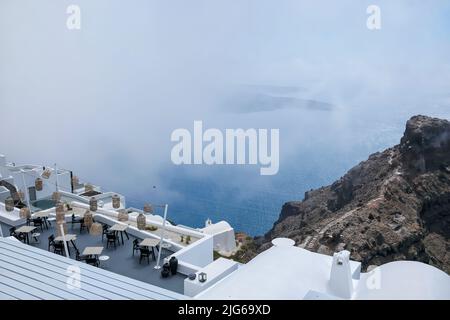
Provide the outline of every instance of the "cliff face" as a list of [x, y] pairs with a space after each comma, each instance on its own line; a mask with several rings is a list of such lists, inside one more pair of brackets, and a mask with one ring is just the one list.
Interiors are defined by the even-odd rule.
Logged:
[[295, 240], [297, 245], [313, 251], [329, 254], [344, 249], [350, 250], [352, 259], [363, 262], [363, 269], [370, 265], [377, 265], [396, 260], [415, 260], [431, 264], [450, 274], [450, 121], [422, 116], [415, 116], [407, 122], [405, 133], [399, 144], [382, 152], [371, 155], [368, 160], [360, 163], [332, 185], [307, 192], [303, 201], [284, 203], [279, 219], [264, 237], [256, 239], [258, 250], [248, 254], [249, 256], [270, 246], [270, 240], [276, 237], [288, 237]]

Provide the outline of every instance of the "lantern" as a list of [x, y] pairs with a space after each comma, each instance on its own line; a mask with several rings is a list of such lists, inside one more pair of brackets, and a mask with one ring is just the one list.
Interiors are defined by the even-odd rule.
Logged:
[[68, 231], [67, 225], [64, 220], [64, 222], [60, 223], [62, 222], [56, 222], [56, 226], [55, 227], [57, 236], [62, 236], [61, 230], [61, 226], [63, 227], [64, 233], [66, 236]]
[[72, 178], [72, 182], [73, 186], [77, 186], [79, 183], [79, 178], [77, 176], [73, 176]]
[[92, 225], [93, 223], [93, 214], [88, 210], [87, 210], [84, 215], [84, 223], [89, 230]]
[[62, 204], [58, 204], [56, 207], [56, 222], [59, 223], [64, 223], [65, 221], [65, 217], [64, 206]]
[[113, 208], [118, 209], [120, 206], [120, 197], [116, 194], [112, 196], [112, 204]]
[[140, 230], [144, 230], [146, 225], [146, 219], [143, 213], [140, 213], [136, 219], [137, 224], [137, 228]]
[[20, 209], [19, 217], [22, 219], [26, 219], [31, 218], [30, 210], [26, 207]]
[[207, 281], [207, 274], [203, 272], [202, 272], [198, 274], [199, 281], [202, 282], [202, 283]]
[[37, 178], [35, 181], [35, 187], [36, 191], [42, 191], [43, 187], [43, 180], [41, 178]]
[[93, 185], [88, 183], [89, 184], [85, 184], [85, 192], [89, 192], [94, 191], [94, 189]]
[[128, 213], [125, 209], [121, 209], [120, 211], [119, 209], [118, 217], [118, 221], [128, 221], [129, 217]]
[[152, 205], [147, 203], [147, 204], [144, 205], [144, 212], [147, 213], [153, 213], [153, 209]]
[[101, 224], [99, 223], [93, 223], [90, 228], [89, 231], [90, 234], [93, 235], [101, 235], [103, 232], [103, 228]]
[[14, 199], [11, 197], [9, 197], [5, 199], [5, 207], [6, 211], [10, 212], [13, 211], [15, 206], [14, 205]]
[[56, 202], [59, 202], [61, 198], [61, 194], [60, 193], [56, 191], [57, 192], [53, 192], [52, 196], [52, 200]]
[[91, 197], [89, 202], [90, 208], [90, 210], [95, 212], [96, 210], [97, 212], [98, 204], [97, 199], [95, 197]]
[[45, 179], [49, 179], [51, 175], [51, 170], [47, 168], [48, 169], [45, 169], [41, 175], [41, 177], [43, 177]]

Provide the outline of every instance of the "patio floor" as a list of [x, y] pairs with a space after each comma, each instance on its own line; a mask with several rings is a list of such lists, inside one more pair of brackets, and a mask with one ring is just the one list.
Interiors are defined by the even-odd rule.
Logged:
[[[150, 265], [144, 258], [141, 264], [139, 264], [139, 252], [136, 252], [134, 256], [132, 254], [132, 243], [135, 238], [130, 235], [129, 241], [124, 234], [124, 245], [120, 244], [116, 248], [112, 247], [106, 248], [106, 236], [103, 241], [101, 235], [97, 236], [90, 236], [84, 228], [82, 235], [80, 234], [79, 225], [75, 224], [72, 230], [72, 226], [69, 222], [68, 227], [68, 234], [76, 234], [75, 244], [81, 254], [86, 246], [103, 246], [104, 248], [101, 255], [106, 255], [110, 257], [109, 261], [101, 262], [100, 267], [106, 270], [148, 283], [179, 293], [183, 294], [184, 286], [184, 279], [187, 277], [179, 274], [164, 278], [160, 277], [160, 270], [153, 269], [157, 262], [150, 258]], [[30, 245], [45, 250], [48, 248], [48, 237], [52, 234], [56, 234], [53, 222], [49, 229], [39, 230], [37, 232], [41, 233], [40, 242], [36, 244], [33, 239], [30, 239]], [[163, 258], [171, 254], [171, 252], [163, 249], [161, 256], [160, 266], [163, 264]], [[3, 225], [3, 230], [4, 236], [9, 235], [7, 226]], [[75, 260], [75, 250], [70, 248], [71, 257]], [[157, 251], [155, 251], [156, 255], [157, 258]]]

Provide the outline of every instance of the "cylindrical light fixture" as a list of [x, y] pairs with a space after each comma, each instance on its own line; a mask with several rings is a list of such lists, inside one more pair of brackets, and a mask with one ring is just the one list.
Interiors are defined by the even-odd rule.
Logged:
[[73, 176], [72, 179], [72, 183], [75, 187], [76, 186], [79, 184], [79, 178], [77, 176]]
[[59, 223], [64, 223], [65, 221], [65, 215], [64, 208], [63, 204], [59, 203], [56, 207], [56, 222]]
[[119, 195], [115, 194], [112, 197], [112, 204], [113, 208], [117, 209], [120, 208], [121, 202], [120, 204], [120, 199]]
[[14, 205], [14, 199], [11, 197], [9, 197], [5, 199], [5, 207], [6, 211], [10, 212], [13, 211], [15, 206]]
[[43, 189], [43, 180], [41, 178], [37, 178], [35, 181], [35, 187], [36, 191], [42, 191]]
[[84, 223], [89, 230], [92, 225], [93, 223], [93, 214], [88, 210], [87, 210], [84, 215]]
[[98, 207], [98, 202], [96, 198], [95, 197], [91, 197], [89, 203], [90, 207], [90, 211], [94, 211], [93, 212], [97, 211]]
[[55, 227], [57, 236], [62, 236], [61, 229], [61, 225], [63, 226], [64, 234], [67, 234], [68, 231], [67, 224], [64, 220], [63, 222], [56, 222], [56, 226]]
[[19, 217], [22, 219], [27, 219], [31, 217], [30, 210], [26, 207], [24, 207], [20, 209]]
[[147, 203], [146, 203], [143, 208], [144, 212], [147, 213], [151, 213], [149, 214], [153, 213], [153, 208], [151, 204]]
[[47, 168], [48, 169], [45, 169], [41, 175], [41, 177], [43, 177], [45, 179], [49, 179], [51, 175], [51, 170]]
[[146, 218], [144, 214], [143, 213], [139, 213], [138, 217], [136, 219], [137, 224], [137, 228], [140, 230], [144, 230], [146, 225]]
[[120, 209], [118, 215], [118, 221], [128, 221], [129, 217], [129, 216], [128, 212], [124, 209]]
[[59, 192], [55, 191], [56, 192], [53, 192], [52, 196], [52, 200], [56, 202], [59, 202], [61, 198], [61, 194]]
[[103, 228], [101, 224], [99, 223], [93, 223], [90, 228], [89, 230], [89, 234], [92, 235], [101, 235], [103, 231]]
[[202, 283], [207, 281], [207, 274], [203, 272], [202, 272], [198, 274], [198, 278], [201, 283], [202, 281]]
[[94, 191], [94, 188], [92, 184], [87, 183], [86, 185], [85, 183], [85, 192], [89, 192]]

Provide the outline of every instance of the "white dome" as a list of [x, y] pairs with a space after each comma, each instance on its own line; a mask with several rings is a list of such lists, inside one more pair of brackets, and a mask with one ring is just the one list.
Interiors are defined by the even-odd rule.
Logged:
[[371, 272], [361, 274], [361, 280], [359, 281], [355, 297], [357, 299], [450, 299], [450, 276], [444, 272], [432, 266], [423, 263], [410, 261], [398, 261], [385, 264], [372, 270]]

